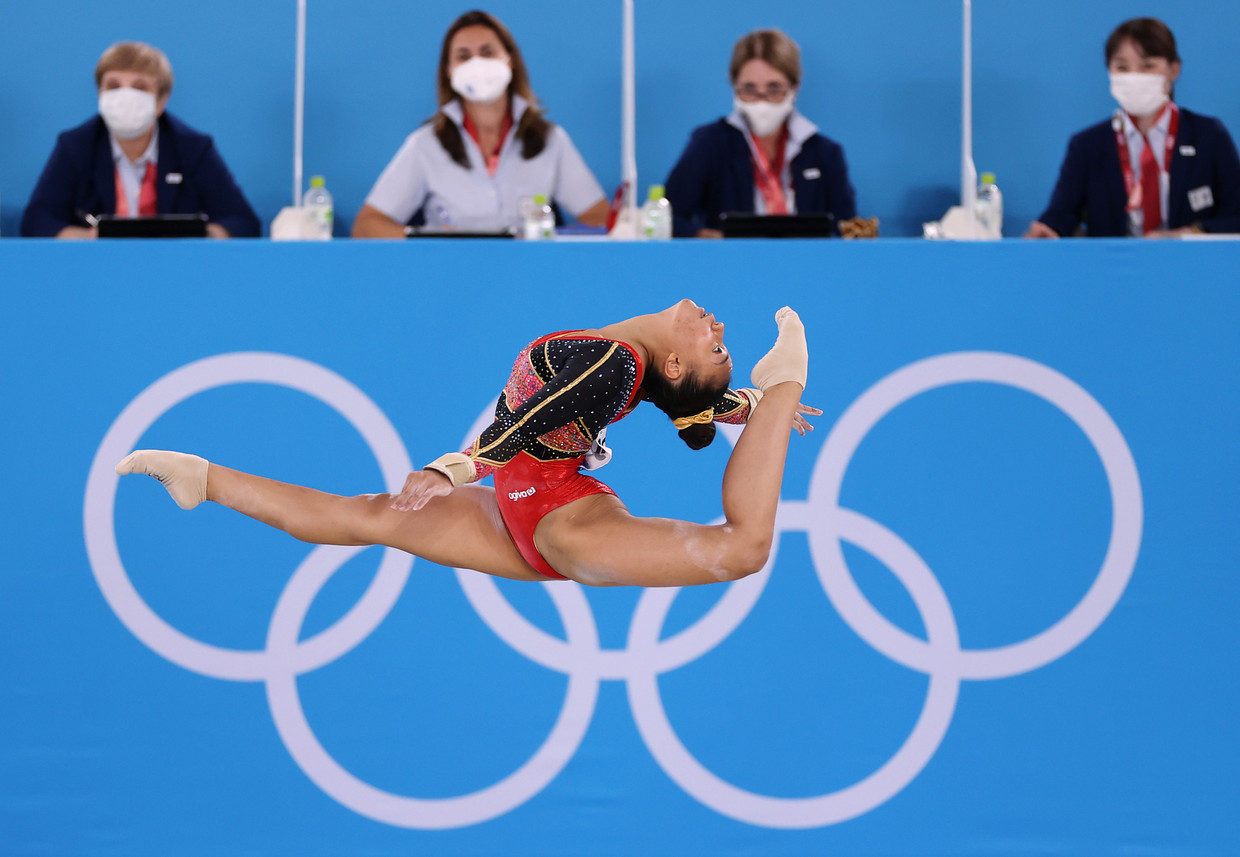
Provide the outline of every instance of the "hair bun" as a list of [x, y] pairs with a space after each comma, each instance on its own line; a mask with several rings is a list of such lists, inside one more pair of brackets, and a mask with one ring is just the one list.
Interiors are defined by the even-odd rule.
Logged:
[[681, 439], [692, 449], [697, 450], [708, 446], [714, 439], [716, 432], [715, 423], [693, 424], [678, 432]]

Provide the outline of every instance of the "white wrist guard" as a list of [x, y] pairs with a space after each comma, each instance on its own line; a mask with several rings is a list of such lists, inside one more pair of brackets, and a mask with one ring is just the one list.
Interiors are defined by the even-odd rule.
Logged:
[[463, 453], [455, 452], [446, 454], [423, 467], [424, 470], [430, 470], [442, 474], [450, 480], [454, 488], [470, 482], [475, 481], [477, 474], [476, 467], [472, 459]]
[[761, 390], [754, 388], [741, 388], [734, 391], [743, 396], [748, 402], [751, 416], [753, 411], [756, 408], [763, 395]]

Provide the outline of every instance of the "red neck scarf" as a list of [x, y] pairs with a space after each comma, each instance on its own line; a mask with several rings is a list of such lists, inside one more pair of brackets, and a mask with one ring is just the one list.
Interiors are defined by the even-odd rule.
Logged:
[[759, 141], [750, 133], [752, 159], [755, 184], [763, 198], [767, 214], [788, 214], [786, 194], [782, 182], [782, 176], [789, 133], [786, 124], [781, 131], [776, 144], [775, 160], [768, 159]]
[[[1147, 136], [1142, 132], [1144, 145], [1140, 156], [1141, 178], [1137, 181], [1131, 163], [1129, 150], [1121, 122], [1115, 130], [1119, 158], [1128, 201], [1126, 210], [1131, 211], [1140, 208], [1143, 212], [1143, 232], [1147, 234], [1162, 227], [1160, 175], [1162, 171], [1169, 171], [1179, 125], [1179, 109], [1173, 102], [1168, 102], [1160, 111], [1156, 122], [1161, 120], [1163, 111], [1171, 110], [1166, 138], [1163, 161], [1160, 165]], [[1130, 116], [1133, 125], [1139, 129], [1136, 119]]]
[[[137, 214], [132, 216], [150, 217], [157, 215], [157, 194], [156, 179], [157, 167], [153, 161], [148, 161], [140, 189]], [[116, 201], [115, 215], [119, 217], [130, 217], [129, 206], [119, 168], [114, 168]]]
[[[500, 151], [513, 125], [511, 112], [505, 114], [498, 142], [493, 152], [483, 152], [488, 174], [493, 176], [498, 168]], [[463, 124], [466, 131], [482, 151], [482, 147], [477, 129], [468, 112], [464, 110], [464, 119]]]

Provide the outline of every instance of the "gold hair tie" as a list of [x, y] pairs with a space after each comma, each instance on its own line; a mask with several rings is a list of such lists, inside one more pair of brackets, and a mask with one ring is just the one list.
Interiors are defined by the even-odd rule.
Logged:
[[673, 421], [674, 426], [679, 430], [683, 430], [695, 424], [708, 424], [713, 422], [715, 414], [713, 407], [711, 407], [693, 416], [675, 418]]

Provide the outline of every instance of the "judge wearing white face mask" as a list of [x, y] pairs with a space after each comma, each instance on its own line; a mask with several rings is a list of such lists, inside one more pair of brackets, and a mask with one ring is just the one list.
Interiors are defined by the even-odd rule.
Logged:
[[535, 98], [519, 48], [506, 27], [487, 12], [471, 11], [459, 17], [448, 29], [442, 45], [437, 80], [439, 110], [427, 123], [409, 135], [372, 189], [353, 224], [353, 237], [404, 237], [407, 225], [424, 225], [432, 228], [490, 232], [521, 228], [520, 199], [540, 195], [587, 226], [605, 225], [609, 210], [603, 191], [562, 127], [545, 120]]
[[258, 220], [209, 137], [193, 129], [165, 111], [173, 85], [172, 68], [163, 52], [145, 43], [123, 42], [111, 46], [100, 58], [95, 73], [99, 113], [80, 126], [61, 134], [22, 217], [21, 233], [27, 237], [94, 238], [98, 233], [92, 222], [101, 214], [127, 217], [204, 213], [209, 217], [208, 233], [220, 239], [232, 236], [256, 237], [261, 233]]
[[720, 215], [729, 212], [768, 214], [831, 213], [837, 224], [856, 215], [855, 196], [841, 145], [827, 137], [794, 107], [802, 77], [798, 45], [780, 30], [758, 30], [745, 35], [735, 44], [729, 70], [733, 93], [733, 109], [730, 115], [694, 130], [687, 145], [665, 183], [666, 195], [672, 206], [675, 237], [720, 237]]
[[1173, 34], [1161, 20], [1140, 17], [1121, 24], [1106, 41], [1105, 52], [1111, 92], [1119, 107], [1110, 119], [1076, 134], [1071, 140], [1048, 208], [1028, 229], [1025, 238], [1055, 238], [1076, 234], [1079, 228], [1090, 237], [1168, 237], [1203, 232], [1240, 232], [1240, 158], [1229, 133], [1219, 120], [1189, 111], [1174, 102], [1174, 86], [1182, 69]]

